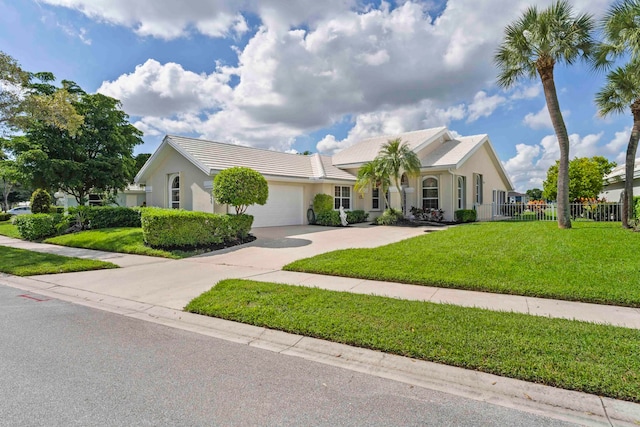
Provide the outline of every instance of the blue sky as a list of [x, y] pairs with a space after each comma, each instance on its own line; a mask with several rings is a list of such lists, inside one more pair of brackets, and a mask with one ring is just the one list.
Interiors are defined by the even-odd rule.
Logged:
[[[495, 86], [497, 71], [491, 61], [507, 24], [516, 19], [531, 2], [511, 0], [475, 0], [371, 2], [364, 0], [181, 0], [0, 0], [0, 49], [17, 59], [28, 71], [51, 71], [60, 79], [73, 80], [88, 92], [101, 92], [121, 100], [132, 123], [144, 132], [144, 143], [135, 152], [152, 152], [167, 132], [278, 150], [312, 151], [330, 154], [365, 137], [446, 125], [460, 135], [487, 133], [518, 190], [540, 187], [548, 168], [559, 156], [539, 81], [525, 82], [507, 91]], [[632, 122], [631, 114], [599, 118], [592, 98], [605, 79], [582, 64], [570, 68], [556, 67], [556, 84], [572, 144], [571, 157], [601, 155], [622, 164]], [[573, 2], [575, 10], [601, 16], [611, 2], [582, 0]], [[537, 1], [544, 8], [551, 1]]]

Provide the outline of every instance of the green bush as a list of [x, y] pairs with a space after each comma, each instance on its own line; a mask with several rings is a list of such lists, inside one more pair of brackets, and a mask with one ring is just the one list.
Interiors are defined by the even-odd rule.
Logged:
[[34, 214], [20, 215], [15, 217], [14, 222], [21, 237], [27, 240], [32, 241], [41, 240], [45, 238], [54, 236], [59, 234], [68, 227], [68, 222], [67, 218], [60, 214], [48, 214], [40, 213], [38, 214]]
[[218, 203], [234, 206], [237, 214], [242, 214], [246, 211], [247, 207], [254, 204], [263, 205], [267, 202], [268, 196], [268, 184], [265, 178], [258, 172], [252, 169], [245, 167], [234, 167], [223, 170], [215, 176], [213, 183], [212, 195]]
[[459, 209], [461, 210], [456, 210], [454, 213], [456, 223], [457, 222], [464, 223], [471, 222], [475, 222], [477, 218], [477, 214], [475, 210], [471, 209]]
[[349, 224], [353, 224], [365, 222], [367, 219], [369, 214], [367, 213], [363, 210], [355, 210], [351, 211], [346, 211], [347, 217], [347, 221]]
[[49, 213], [54, 214], [63, 214], [64, 212], [64, 207], [62, 206], [50, 206]]
[[32, 194], [30, 205], [32, 214], [44, 213], [48, 214], [50, 211], [51, 201], [51, 197], [47, 191], [43, 189], [36, 189]]
[[375, 219], [375, 223], [379, 225], [394, 225], [401, 221], [404, 218], [402, 212], [391, 208], [384, 211], [382, 215]]
[[321, 213], [329, 211], [333, 211], [334, 203], [332, 195], [321, 193], [315, 195], [313, 202], [313, 210], [317, 217]]
[[341, 226], [341, 222], [340, 217], [338, 211], [329, 210], [327, 211], [322, 211], [316, 215], [316, 224], [326, 226]]
[[634, 215], [636, 219], [640, 219], [640, 196], [635, 196], [634, 199]]
[[254, 218], [250, 215], [226, 215], [170, 209], [147, 208], [142, 210], [142, 220], [143, 240], [147, 245], [157, 248], [189, 248], [208, 247], [233, 242], [248, 235]]
[[86, 228], [97, 229], [121, 227], [140, 227], [141, 223], [140, 208], [105, 206], [78, 206], [69, 208], [69, 213], [73, 220], [80, 218], [88, 223]]
[[6, 221], [10, 219], [12, 215], [8, 213], [0, 212], [0, 221]]

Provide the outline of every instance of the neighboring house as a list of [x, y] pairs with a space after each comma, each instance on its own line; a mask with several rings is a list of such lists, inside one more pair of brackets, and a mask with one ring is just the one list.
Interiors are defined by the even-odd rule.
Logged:
[[371, 187], [362, 194], [353, 191], [358, 169], [365, 163], [375, 158], [383, 144], [391, 139], [400, 138], [420, 157], [422, 166], [420, 176], [411, 178], [403, 174], [401, 194], [393, 187], [389, 189], [392, 206], [408, 212], [412, 206], [444, 209], [446, 220], [452, 220], [456, 209], [471, 209], [478, 204], [505, 203], [507, 194], [513, 187], [487, 136], [483, 135], [456, 138], [444, 127], [366, 139], [332, 156], [315, 154], [306, 156], [266, 150], [198, 139], [168, 135], [136, 176], [135, 182], [145, 186], [147, 205], [219, 213], [231, 212], [228, 206], [215, 203], [211, 195], [213, 176], [222, 170], [234, 166], [243, 166], [258, 170], [269, 183], [269, 198], [265, 206], [251, 206], [247, 212], [255, 216], [254, 227], [306, 224], [306, 213], [317, 193], [325, 193], [333, 196], [335, 210], [342, 206], [348, 210], [362, 209], [370, 213], [371, 218], [380, 215], [385, 208], [380, 190]]
[[[604, 186], [602, 191], [598, 197], [603, 198], [610, 202], [622, 202], [622, 194], [624, 189], [625, 179], [625, 165], [623, 164], [613, 169], [609, 174], [604, 177]], [[634, 195], [640, 195], [640, 158], [636, 158], [634, 172], [633, 191]]]
[[[146, 200], [146, 193], [144, 187], [136, 184], [131, 184], [124, 190], [117, 193], [115, 197], [115, 205], [125, 207], [130, 207], [141, 206]], [[56, 200], [56, 205], [65, 207], [66, 210], [69, 207], [74, 207], [78, 205], [75, 197], [62, 191], [54, 193]], [[103, 205], [103, 194], [89, 194], [87, 204], [91, 206], [99, 206]]]
[[511, 191], [507, 193], [508, 203], [520, 203], [525, 204], [529, 202], [529, 198], [526, 194], [513, 191]]

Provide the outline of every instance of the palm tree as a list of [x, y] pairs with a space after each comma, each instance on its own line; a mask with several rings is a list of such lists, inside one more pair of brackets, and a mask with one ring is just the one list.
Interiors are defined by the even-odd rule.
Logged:
[[548, 8], [539, 12], [535, 6], [529, 7], [519, 19], [505, 28], [505, 38], [494, 57], [494, 61], [500, 70], [497, 84], [508, 89], [521, 79], [536, 79], [536, 74], [541, 78], [547, 106], [560, 149], [560, 156], [558, 182], [558, 228], [572, 228], [569, 209], [569, 141], [568, 134], [559, 105], [554, 80], [554, 66], [558, 63], [573, 64], [578, 58], [589, 59], [594, 45], [592, 34], [594, 25], [592, 16], [587, 14], [574, 16], [571, 5], [565, 0], [555, 2]]
[[386, 172], [389, 177], [393, 177], [395, 185], [400, 195], [402, 194], [400, 183], [401, 169], [409, 175], [419, 175], [421, 166], [420, 160], [407, 144], [402, 142], [401, 138], [397, 138], [392, 140], [388, 140], [387, 143], [383, 144], [375, 160], [380, 162], [380, 167]]
[[366, 163], [359, 169], [356, 183], [354, 187], [356, 191], [362, 193], [371, 186], [374, 188], [378, 188], [384, 198], [385, 210], [387, 209], [389, 204], [386, 196], [390, 183], [389, 173], [384, 168], [384, 166], [379, 159], [374, 159], [374, 160]]
[[622, 113], [630, 106], [633, 119], [633, 125], [626, 153], [625, 168], [625, 185], [623, 203], [622, 225], [626, 228], [630, 228], [630, 220], [633, 216], [633, 180], [635, 165], [635, 160], [640, 134], [640, 25], [637, 20], [640, 15], [640, 0], [625, 0], [612, 6], [603, 20], [601, 27], [605, 39], [596, 50], [594, 58], [594, 64], [596, 68], [609, 68], [615, 59], [625, 55], [629, 55], [629, 62], [608, 73], [605, 86], [595, 95], [600, 115], [605, 116], [613, 112]]

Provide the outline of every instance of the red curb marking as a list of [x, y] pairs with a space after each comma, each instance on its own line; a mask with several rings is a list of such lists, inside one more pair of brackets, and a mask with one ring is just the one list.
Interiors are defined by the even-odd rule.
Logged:
[[38, 302], [43, 302], [51, 300], [49, 298], [43, 299], [37, 298], [29, 295], [23, 294], [17, 296], [21, 297], [37, 301]]

